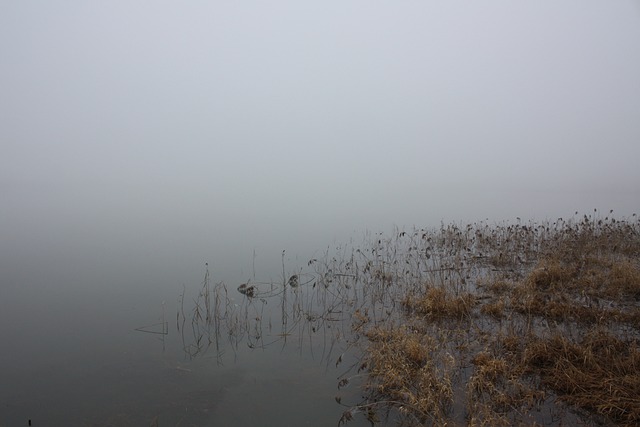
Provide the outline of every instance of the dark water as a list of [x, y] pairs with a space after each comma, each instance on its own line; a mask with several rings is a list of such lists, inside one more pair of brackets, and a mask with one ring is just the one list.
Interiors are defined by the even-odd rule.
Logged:
[[[134, 275], [113, 273], [94, 277], [89, 274], [50, 274], [37, 268], [30, 274], [25, 271], [5, 275], [0, 302], [0, 426], [46, 426], [66, 425], [93, 426], [195, 425], [212, 426], [315, 426], [336, 425], [345, 408], [335, 401], [338, 394], [344, 401], [357, 401], [359, 394], [357, 384], [338, 390], [338, 378], [357, 357], [357, 352], [348, 350], [348, 317], [323, 321], [305, 316], [310, 313], [320, 314], [326, 308], [313, 293], [311, 272], [306, 275], [305, 283], [296, 288], [288, 287], [285, 295], [282, 277], [273, 282], [274, 271], [266, 281], [256, 284], [256, 296], [250, 299], [237, 291], [238, 282], [227, 284], [223, 302], [228, 313], [215, 329], [204, 320], [194, 320], [196, 303], [201, 305], [205, 265], [184, 276], [181, 284], [168, 269], [166, 280], [160, 272], [151, 272], [152, 280], [144, 281], [144, 271]], [[212, 296], [218, 279], [212, 271], [209, 288]], [[364, 418], [352, 421], [350, 425], [370, 425]], [[299, 267], [290, 267], [285, 273], [300, 271]], [[342, 353], [342, 363], [335, 365]]]

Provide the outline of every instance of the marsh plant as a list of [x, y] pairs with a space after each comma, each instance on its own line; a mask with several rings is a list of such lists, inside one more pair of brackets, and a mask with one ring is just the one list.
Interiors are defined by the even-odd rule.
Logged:
[[374, 422], [388, 420], [404, 425], [528, 425], [599, 424], [636, 425], [640, 420], [640, 349], [638, 345], [640, 321], [640, 224], [635, 216], [625, 220], [599, 216], [596, 210], [593, 215], [540, 223], [445, 225], [436, 230], [403, 231], [390, 238], [377, 240], [367, 254], [372, 261], [357, 275], [366, 287], [387, 289], [376, 302], [388, 315], [385, 319], [354, 315], [354, 326], [363, 355], [359, 370], [367, 374], [362, 401], [349, 407], [340, 422], [348, 422], [358, 411]]
[[283, 347], [294, 340], [300, 350], [306, 349], [318, 360], [329, 363], [339, 351], [349, 330], [351, 318], [349, 311], [344, 310], [346, 298], [342, 291], [332, 286], [334, 280], [333, 276], [315, 274], [315, 260], [311, 260], [304, 267], [287, 273], [283, 251], [282, 277], [281, 281], [251, 281], [231, 286], [221, 282], [214, 283], [207, 265], [201, 288], [196, 298], [185, 309], [185, 292], [180, 296], [176, 322], [177, 329], [181, 335], [184, 351], [190, 359], [214, 352], [220, 364], [227, 352], [237, 353], [240, 345], [255, 349], [265, 349], [279, 345]]
[[[218, 355], [245, 342], [254, 349], [295, 339], [317, 352], [320, 361], [346, 367], [337, 380], [336, 402], [344, 407], [338, 426], [363, 416], [372, 424], [421, 425], [638, 425], [640, 418], [640, 223], [636, 216], [620, 219], [594, 212], [590, 215], [539, 222], [444, 224], [434, 229], [397, 230], [391, 235], [367, 234], [361, 243], [336, 247], [287, 274], [283, 257], [282, 282], [245, 283], [232, 288], [222, 283], [212, 284], [208, 269], [200, 292], [189, 315], [182, 304], [176, 319], [188, 354], [192, 357], [214, 348]], [[346, 387], [356, 385], [360, 393], [345, 393]]]

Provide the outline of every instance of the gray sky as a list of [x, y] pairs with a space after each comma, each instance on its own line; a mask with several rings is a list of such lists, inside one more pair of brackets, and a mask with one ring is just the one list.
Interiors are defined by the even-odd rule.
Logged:
[[0, 212], [1, 254], [18, 260], [60, 252], [90, 256], [173, 258], [179, 253], [186, 258], [250, 256], [252, 250], [296, 249], [300, 242], [321, 247], [354, 231], [438, 225], [440, 221], [502, 220], [516, 217], [542, 219], [599, 209], [625, 216], [636, 212], [640, 196], [640, 9], [639, 1], [342, 1], [10, 1], [0, 2]]

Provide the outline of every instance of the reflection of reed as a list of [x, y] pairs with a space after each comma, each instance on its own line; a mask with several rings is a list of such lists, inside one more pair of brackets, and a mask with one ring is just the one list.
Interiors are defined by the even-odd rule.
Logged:
[[[160, 322], [152, 324], [133, 329], [140, 332], [152, 334], [164, 335], [168, 335], [168, 322]], [[157, 330], [159, 326], [162, 330]]]
[[[333, 353], [336, 341], [345, 338], [349, 325], [348, 311], [342, 307], [344, 298], [343, 291], [333, 289], [329, 284], [321, 285], [322, 278], [315, 272], [301, 270], [287, 276], [283, 252], [283, 278], [280, 283], [262, 282], [245, 283], [237, 287], [238, 294], [230, 295], [226, 284], [222, 282], [212, 285], [210, 272], [207, 267], [199, 294], [193, 302], [193, 307], [190, 316], [185, 312], [184, 291], [179, 298], [179, 307], [176, 325], [181, 334], [184, 351], [191, 358], [202, 356], [213, 347], [219, 362], [226, 350], [236, 351], [241, 343], [251, 348], [266, 348], [277, 343], [284, 345], [294, 337], [300, 350], [309, 349], [312, 357], [320, 356], [323, 361]], [[186, 334], [185, 324], [189, 317], [192, 334]], [[323, 350], [316, 354], [318, 345]], [[308, 267], [316, 267], [310, 263]]]
[[168, 323], [165, 319], [165, 304], [163, 301], [162, 306], [162, 315], [161, 322], [156, 323], [136, 328], [134, 330], [145, 333], [153, 334], [157, 335], [161, 335], [160, 339], [163, 344], [163, 352], [165, 348], [165, 336], [168, 335]]
[[[218, 359], [229, 348], [235, 352], [242, 343], [251, 348], [265, 348], [278, 343], [284, 345], [294, 337], [300, 351], [308, 350], [313, 357], [330, 364], [335, 362], [335, 355], [348, 351], [358, 339], [358, 333], [352, 330], [353, 313], [365, 313], [374, 325], [397, 317], [397, 298], [407, 285], [397, 280], [403, 273], [399, 270], [402, 248], [389, 249], [388, 245], [380, 243], [369, 249], [337, 248], [335, 253], [326, 252], [323, 257], [313, 259], [292, 274], [287, 274], [284, 250], [282, 254], [282, 279], [281, 283], [261, 282], [246, 282], [237, 287], [238, 294], [230, 295], [225, 283], [212, 284], [208, 266], [198, 296], [194, 301], [191, 316], [191, 337], [185, 337], [184, 291], [180, 298], [180, 310], [176, 318], [182, 321], [182, 337], [185, 351], [191, 358], [206, 353], [213, 343]], [[414, 280], [426, 270], [426, 264], [410, 257], [403, 260], [412, 268]]]

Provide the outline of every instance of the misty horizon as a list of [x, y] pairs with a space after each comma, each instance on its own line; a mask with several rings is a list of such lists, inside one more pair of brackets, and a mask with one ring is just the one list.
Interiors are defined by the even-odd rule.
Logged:
[[104, 268], [149, 269], [165, 263], [238, 267], [250, 264], [253, 253], [278, 260], [280, 252], [311, 252], [365, 233], [457, 222], [551, 219], [600, 210], [624, 217], [636, 212], [640, 197], [638, 160], [640, 129], [640, 10], [630, 1], [603, 3], [595, 1], [458, 4], [417, 3], [391, 4], [365, 2], [301, 4], [285, 1], [262, 4], [116, 2], [87, 4], [75, 1], [51, 2], [11, 2], [1, 6], [0, 128], [3, 151], [0, 170], [2, 254], [3, 270], [27, 271], [37, 265], [66, 269], [67, 263], [96, 265], [108, 259]]

